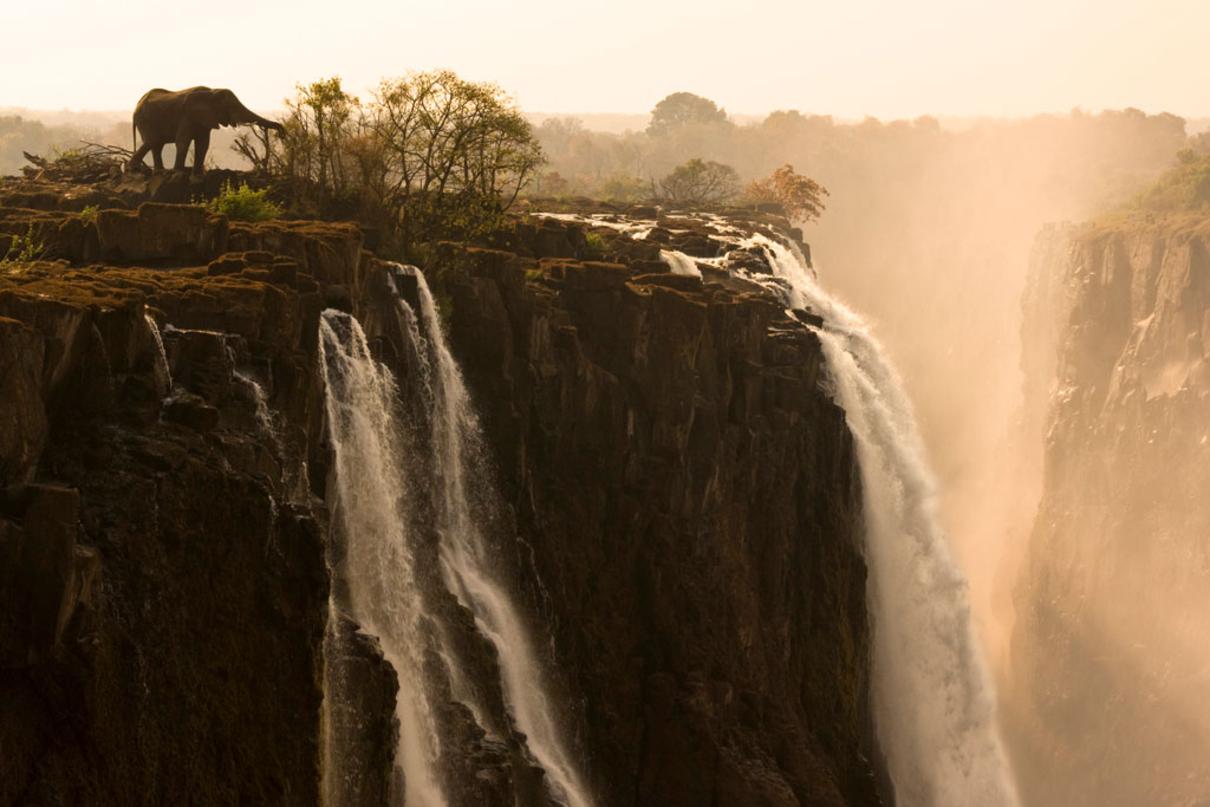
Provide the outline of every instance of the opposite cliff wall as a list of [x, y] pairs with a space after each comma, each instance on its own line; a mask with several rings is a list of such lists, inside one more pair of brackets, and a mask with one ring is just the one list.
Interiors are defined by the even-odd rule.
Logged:
[[1049, 389], [1043, 494], [1016, 590], [1017, 614], [1005, 702], [1025, 796], [1030, 804], [1193, 804], [1210, 796], [1210, 719], [1204, 707], [1210, 695], [1210, 636], [1204, 615], [1210, 611], [1210, 280], [1210, 222], [1194, 218], [1136, 219], [1050, 232], [1026, 307], [1026, 371], [1033, 370], [1035, 392]]

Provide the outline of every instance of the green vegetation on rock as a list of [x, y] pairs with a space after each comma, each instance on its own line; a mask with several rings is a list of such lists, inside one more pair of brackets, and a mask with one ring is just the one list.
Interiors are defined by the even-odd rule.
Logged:
[[280, 217], [282, 213], [282, 207], [268, 198], [268, 189], [253, 190], [245, 182], [236, 187], [228, 182], [223, 185], [221, 193], [207, 203], [207, 208], [212, 212], [223, 215], [233, 220], [256, 222], [269, 220]]
[[380, 250], [412, 260], [425, 242], [472, 239], [497, 229], [504, 213], [533, 179], [544, 158], [530, 126], [513, 101], [498, 85], [465, 81], [451, 71], [439, 70], [383, 80], [366, 101], [346, 92], [337, 76], [299, 87], [295, 99], [288, 100], [284, 134], [275, 141], [242, 140], [240, 150], [281, 186], [292, 210], [325, 218], [357, 218], [375, 229], [381, 237]]
[[1149, 188], [1140, 194], [1135, 201], [1136, 207], [1155, 212], [1181, 212], [1202, 209], [1210, 205], [1210, 154], [1199, 153], [1191, 149], [1184, 149], [1177, 154], [1177, 165], [1165, 173]]

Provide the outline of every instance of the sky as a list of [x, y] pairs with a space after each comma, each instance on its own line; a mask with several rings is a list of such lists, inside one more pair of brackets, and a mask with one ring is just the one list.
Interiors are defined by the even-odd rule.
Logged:
[[780, 0], [721, 3], [713, 0], [615, 0], [590, 4], [573, 0], [448, 0], [419, 3], [407, 0], [213, 0], [201, 14], [148, 0], [39, 0], [0, 0], [6, 25], [0, 60], [0, 108], [128, 110], [151, 87], [177, 89], [200, 84], [231, 87], [253, 110], [275, 112], [297, 83], [337, 74], [354, 93], [365, 93], [383, 77], [445, 66], [470, 79], [496, 81], [526, 110], [536, 112], [645, 112], [669, 92], [685, 90], [705, 95], [735, 113], [759, 114], [789, 108], [846, 118], [986, 115], [1003, 116], [1127, 107], [1199, 117], [1210, 115], [1204, 36], [1210, 28], [1210, 0]]

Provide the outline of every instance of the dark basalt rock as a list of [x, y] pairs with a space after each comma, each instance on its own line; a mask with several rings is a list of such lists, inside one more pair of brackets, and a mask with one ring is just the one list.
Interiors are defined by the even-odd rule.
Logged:
[[[416, 304], [415, 280], [363, 250], [362, 230], [351, 224], [299, 221], [232, 223], [195, 207], [154, 204], [80, 217], [61, 188], [0, 187], [0, 198], [40, 199], [40, 211], [0, 206], [0, 245], [35, 231], [52, 257], [0, 275], [0, 488], [0, 589], [0, 804], [316, 804], [321, 795], [324, 658], [332, 578], [324, 494], [329, 463], [316, 339], [320, 311], [330, 304], [355, 313], [406, 395], [417, 371], [398, 327], [398, 293]], [[815, 335], [760, 286], [714, 273], [705, 282], [665, 272], [656, 245], [590, 240], [580, 225], [519, 218], [487, 248], [441, 243], [424, 269], [448, 319], [452, 343], [480, 410], [505, 505], [498, 526], [499, 567], [557, 663], [553, 696], [566, 705], [573, 755], [605, 805], [874, 804], [867, 693], [869, 641], [860, 540], [861, 489], [845, 418], [820, 389], [824, 362]], [[486, 732], [451, 694], [433, 657], [450, 797], [456, 805], [547, 805], [542, 771], [515, 732]], [[396, 682], [375, 641], [342, 617], [332, 661], [355, 680], [357, 697], [339, 716], [361, 764], [345, 791], [353, 804], [382, 805], [402, 791], [394, 759]], [[449, 594], [431, 597], [494, 723], [509, 726], [495, 651], [475, 630], [472, 616]], [[421, 568], [438, 569], [436, 532], [417, 514]], [[164, 390], [148, 313], [159, 323], [174, 386]], [[268, 399], [274, 423], [261, 422], [251, 378]], [[131, 207], [147, 201], [147, 187], [128, 195]]]

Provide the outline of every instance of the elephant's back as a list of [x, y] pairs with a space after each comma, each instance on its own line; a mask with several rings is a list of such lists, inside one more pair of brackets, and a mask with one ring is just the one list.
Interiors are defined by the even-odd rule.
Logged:
[[161, 102], [170, 102], [176, 100], [182, 100], [188, 97], [195, 92], [204, 90], [209, 92], [209, 88], [199, 86], [176, 91], [172, 91], [161, 88], [155, 88], [148, 91], [142, 96], [136, 106], [137, 109], [152, 101]]

